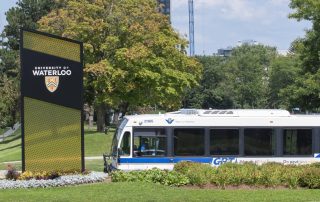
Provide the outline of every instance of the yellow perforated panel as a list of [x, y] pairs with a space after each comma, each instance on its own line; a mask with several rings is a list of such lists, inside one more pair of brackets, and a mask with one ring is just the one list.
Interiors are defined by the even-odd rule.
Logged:
[[61, 40], [56, 38], [48, 37], [47, 36], [31, 32], [25, 31], [23, 31], [23, 48], [43, 53], [63, 58], [71, 60], [78, 62], [80, 62], [80, 45], [76, 43], [70, 42], [65, 40]]
[[25, 150], [25, 170], [30, 171], [67, 171], [74, 170], [81, 171], [81, 114], [80, 110], [65, 107], [26, 97], [24, 97], [24, 118], [25, 122], [24, 126]]

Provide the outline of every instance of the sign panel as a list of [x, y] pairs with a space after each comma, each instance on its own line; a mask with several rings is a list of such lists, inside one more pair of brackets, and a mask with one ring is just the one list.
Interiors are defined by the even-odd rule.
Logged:
[[84, 145], [82, 113], [83, 99], [83, 68], [82, 43], [68, 39], [59, 37], [36, 31], [26, 30], [21, 30], [20, 52], [21, 60], [21, 95], [22, 109], [21, 113], [22, 117], [22, 169], [30, 171], [77, 171], [84, 170]]

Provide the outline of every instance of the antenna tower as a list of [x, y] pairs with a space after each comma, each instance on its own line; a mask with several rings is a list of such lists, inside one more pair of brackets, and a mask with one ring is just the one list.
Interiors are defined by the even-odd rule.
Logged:
[[194, 7], [193, 0], [188, 0], [189, 10], [189, 40], [190, 46], [189, 44], [190, 50], [190, 56], [194, 56], [195, 51], [194, 42]]

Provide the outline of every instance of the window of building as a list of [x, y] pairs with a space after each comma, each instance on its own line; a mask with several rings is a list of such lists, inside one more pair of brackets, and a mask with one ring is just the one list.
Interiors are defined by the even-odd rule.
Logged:
[[238, 155], [239, 153], [239, 130], [237, 129], [214, 129], [210, 130], [210, 154], [213, 155]]
[[120, 148], [119, 155], [124, 156], [130, 156], [131, 144], [131, 137], [130, 132], [125, 132], [122, 139], [120, 146]]
[[283, 154], [286, 155], [311, 155], [312, 153], [312, 130], [310, 129], [285, 129], [283, 132]]
[[204, 129], [200, 129], [185, 128], [181, 129], [174, 129], [174, 155], [179, 156], [199, 156], [204, 155]]
[[274, 155], [276, 146], [275, 141], [275, 134], [273, 129], [265, 128], [247, 128], [249, 129], [244, 129], [244, 137], [245, 155], [259, 156], [263, 156]]
[[134, 156], [146, 156], [150, 157], [155, 156], [166, 156], [167, 146], [167, 137], [164, 129], [157, 129], [152, 128], [148, 129], [135, 129], [134, 132], [134, 147], [133, 145]]

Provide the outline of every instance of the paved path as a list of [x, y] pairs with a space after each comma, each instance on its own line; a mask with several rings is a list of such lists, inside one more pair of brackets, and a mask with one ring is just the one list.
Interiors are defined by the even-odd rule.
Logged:
[[10, 136], [11, 135], [17, 130], [20, 128], [20, 123], [16, 123], [13, 127], [14, 128], [11, 128], [4, 133], [0, 135], [0, 142], [4, 141], [6, 137]]

